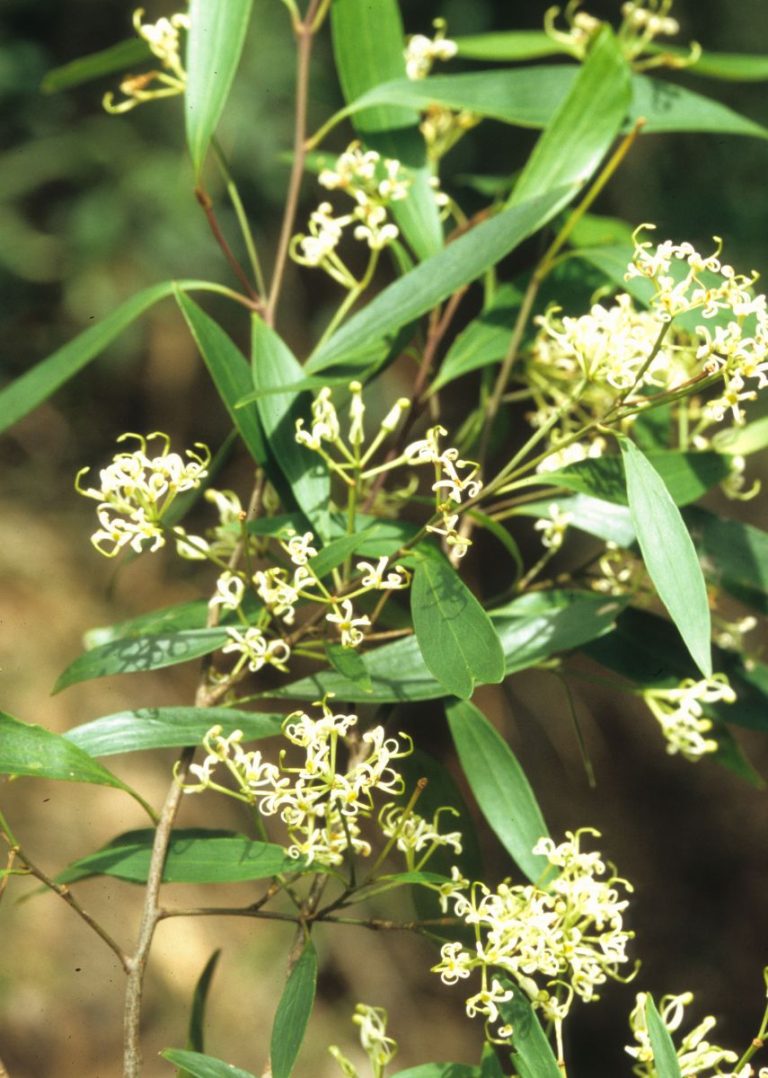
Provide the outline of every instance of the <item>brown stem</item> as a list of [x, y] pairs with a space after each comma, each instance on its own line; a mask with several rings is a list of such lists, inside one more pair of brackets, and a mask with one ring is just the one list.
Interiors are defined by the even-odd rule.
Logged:
[[313, 24], [318, 7], [318, 0], [311, 0], [305, 18], [293, 24], [297, 47], [295, 118], [293, 158], [286, 200], [270, 290], [264, 314], [266, 325], [274, 326], [277, 305], [279, 301], [287, 260], [291, 236], [294, 228], [306, 155], [306, 138], [309, 73], [314, 30]]
[[252, 302], [253, 309], [262, 310], [262, 302], [223, 234], [218, 223], [210, 196], [201, 186], [195, 190], [195, 197], [205, 213], [209, 226], [214, 237], [235, 275]]
[[[139, 1078], [142, 1067], [140, 1025], [145, 971], [156, 927], [163, 915], [159, 902], [159, 894], [172, 831], [183, 793], [183, 786], [195, 753], [195, 747], [188, 747], [182, 751], [174, 772], [174, 780], [168, 791], [155, 833], [139, 930], [134, 953], [127, 960], [128, 981], [126, 988], [124, 1016], [124, 1078]], [[195, 700], [196, 707], [210, 707], [216, 693], [208, 687], [208, 663], [203, 662]], [[262, 476], [258, 474], [244, 521], [252, 519], [260, 512], [263, 489]], [[244, 552], [244, 541], [242, 537], [233, 550], [228, 566], [231, 571], [236, 568]], [[219, 605], [209, 608], [207, 623], [212, 628], [218, 621]]]

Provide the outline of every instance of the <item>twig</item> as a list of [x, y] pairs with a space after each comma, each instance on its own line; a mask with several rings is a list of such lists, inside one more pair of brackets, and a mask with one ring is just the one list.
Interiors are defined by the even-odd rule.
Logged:
[[273, 326], [285, 271], [291, 235], [293, 231], [306, 155], [306, 131], [310, 60], [315, 29], [314, 22], [318, 7], [318, 0], [311, 0], [304, 20], [294, 20], [294, 31], [297, 42], [297, 61], [294, 140], [292, 165], [270, 290], [264, 315], [266, 325]]
[[228, 242], [222, 233], [215, 214], [211, 197], [201, 186], [195, 189], [195, 197], [205, 213], [209, 226], [214, 237], [235, 275], [250, 299], [255, 310], [262, 310], [262, 304], [251, 282], [230, 247]]

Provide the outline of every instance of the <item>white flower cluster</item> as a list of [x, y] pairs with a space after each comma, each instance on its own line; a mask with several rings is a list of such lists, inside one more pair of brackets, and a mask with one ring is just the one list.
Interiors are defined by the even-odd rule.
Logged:
[[560, 549], [563, 543], [566, 532], [573, 519], [573, 515], [568, 512], [561, 510], [557, 503], [550, 503], [549, 508], [549, 518], [543, 518], [536, 521], [533, 529], [541, 532], [541, 540], [544, 547], [553, 553]]
[[[339, 866], [349, 852], [368, 857], [372, 845], [361, 835], [361, 821], [373, 815], [374, 792], [401, 795], [405, 782], [392, 763], [413, 751], [409, 743], [404, 748], [396, 738], [387, 738], [381, 725], [362, 733], [363, 759], [348, 766], [346, 770], [340, 768], [341, 743], [357, 721], [357, 715], [333, 714], [325, 699], [320, 705], [323, 715], [316, 720], [300, 710], [289, 715], [283, 724], [283, 735], [291, 744], [303, 750], [304, 760], [297, 766], [289, 765], [287, 750], [280, 753], [278, 765], [265, 761], [258, 750], [247, 752], [242, 748], [243, 733], [238, 730], [224, 737], [220, 726], [213, 727], [202, 741], [207, 754], [202, 764], [190, 767], [198, 782], [184, 786], [187, 793], [213, 789], [254, 805], [264, 817], [278, 814], [288, 830], [290, 856], [322, 865]], [[235, 781], [235, 790], [228, 789], [214, 779], [214, 774], [223, 763]]]
[[[696, 61], [702, 52], [697, 44], [691, 45], [689, 57], [682, 57], [655, 50], [648, 55], [644, 55], [654, 39], [660, 36], [674, 36], [680, 31], [679, 23], [668, 14], [673, 6], [673, 0], [629, 0], [620, 7], [623, 19], [618, 31], [618, 40], [624, 55], [637, 72], [658, 66], [679, 67], [686, 66]], [[600, 20], [586, 13], [577, 11], [583, 0], [569, 0], [564, 11], [568, 29], [563, 31], [556, 28], [555, 21], [561, 10], [557, 6], [546, 11], [544, 22], [547, 34], [573, 55], [582, 60], [586, 57], [590, 44], [602, 25]]]
[[[447, 812], [458, 815], [456, 810], [446, 806], [436, 811], [431, 821], [406, 808], [395, 803], [391, 803], [383, 807], [379, 815], [379, 823], [382, 833], [393, 840], [397, 849], [405, 854], [408, 870], [419, 870], [429, 859], [437, 848], [450, 846], [457, 855], [462, 852], [462, 837], [461, 832], [439, 833], [439, 818], [442, 813]], [[426, 851], [418, 860], [415, 855]]]
[[[166, 531], [162, 524], [163, 516], [179, 493], [197, 488], [206, 476], [210, 457], [210, 450], [201, 443], [195, 443], [195, 450], [186, 450], [186, 461], [178, 454], [170, 451], [170, 439], [166, 434], [155, 432], [145, 437], [134, 433], [123, 434], [117, 440], [119, 444], [131, 438], [139, 443], [137, 451], [116, 453], [111, 464], [99, 472], [100, 487], [83, 487], [82, 478], [91, 468], [85, 467], [76, 474], [75, 487], [79, 493], [98, 502], [97, 516], [101, 526], [92, 536], [93, 546], [106, 557], [113, 557], [126, 545], [139, 554], [145, 543], [151, 543], [150, 550], [155, 552], [166, 543]], [[194, 543], [193, 539], [184, 536], [183, 529], [171, 529], [180, 544]], [[158, 438], [163, 446], [159, 454], [151, 456], [148, 444]]]
[[725, 674], [715, 674], [711, 677], [700, 680], [684, 679], [677, 688], [663, 689], [644, 689], [641, 695], [660, 725], [667, 744], [666, 748], [669, 755], [679, 753], [691, 762], [696, 762], [704, 755], [718, 751], [718, 741], [704, 736], [713, 728], [712, 720], [704, 716], [704, 705], [715, 703], [735, 703], [736, 695]]
[[181, 31], [188, 31], [190, 27], [189, 16], [183, 12], [159, 19], [156, 23], [143, 23], [144, 9], [140, 8], [133, 13], [133, 23], [136, 33], [146, 42], [154, 56], [161, 61], [164, 70], [155, 70], [136, 76], [128, 76], [121, 81], [119, 88], [126, 99], [115, 104], [114, 93], [107, 93], [103, 99], [104, 109], [113, 114], [125, 113], [145, 101], [178, 95], [184, 92], [186, 84], [186, 74], [181, 59]]
[[443, 426], [437, 425], [428, 430], [424, 438], [410, 444], [404, 451], [405, 461], [411, 465], [430, 464], [435, 469], [435, 481], [431, 488], [436, 496], [435, 510], [442, 516], [442, 525], [427, 525], [428, 531], [441, 535], [458, 558], [466, 553], [471, 541], [457, 530], [456, 526], [459, 520], [459, 508], [465, 498], [471, 499], [476, 497], [482, 488], [482, 481], [478, 478], [479, 466], [478, 462], [460, 459], [458, 450], [454, 448], [440, 449], [438, 440], [449, 433]]
[[[368, 1057], [371, 1066], [372, 1078], [383, 1078], [384, 1068], [394, 1059], [398, 1049], [397, 1042], [387, 1034], [387, 1013], [384, 1009], [361, 1003], [356, 1006], [352, 1020], [355, 1025], [359, 1026], [361, 1046]], [[341, 1052], [337, 1046], [330, 1046], [329, 1051], [341, 1068], [346, 1078], [359, 1078], [358, 1070]]]
[[332, 168], [323, 169], [318, 178], [320, 185], [331, 191], [343, 191], [356, 203], [350, 213], [335, 216], [331, 202], [323, 201], [309, 217], [308, 233], [294, 236], [291, 243], [291, 256], [300, 264], [312, 267], [321, 267], [346, 288], [353, 287], [356, 282], [336, 251], [346, 228], [352, 226], [354, 238], [366, 243], [374, 253], [390, 244], [399, 234], [397, 226], [389, 220], [387, 210], [391, 203], [407, 198], [410, 181], [404, 176], [400, 162], [393, 159], [383, 159], [377, 151], [363, 150], [359, 142], [353, 142], [339, 157]]
[[[736, 1053], [710, 1043], [705, 1039], [716, 1024], [716, 1018], [708, 1016], [683, 1037], [676, 1049], [677, 1061], [682, 1078], [751, 1078], [754, 1072], [748, 1064], [737, 1072], [725, 1072], [722, 1068], [723, 1064], [733, 1064], [739, 1059]], [[626, 1047], [626, 1051], [636, 1062], [632, 1072], [638, 1078], [656, 1078], [657, 1072], [648, 1029], [646, 1010], [647, 994], [642, 992], [637, 994], [635, 1007], [631, 1013], [629, 1021], [635, 1044]], [[672, 1034], [679, 1030], [683, 1022], [686, 1008], [694, 1000], [691, 992], [665, 996], [660, 1001], [659, 1014], [666, 1029]], [[768, 1068], [761, 1068], [759, 1078], [768, 1077]]]
[[[351, 486], [356, 482], [351, 476], [356, 472], [359, 479], [364, 481], [384, 470], [389, 470], [403, 465], [414, 466], [428, 465], [434, 468], [435, 480], [431, 488], [436, 497], [435, 509], [442, 517], [442, 525], [427, 525], [428, 530], [442, 536], [460, 558], [468, 548], [471, 542], [459, 533], [456, 526], [459, 519], [459, 508], [464, 500], [476, 497], [482, 488], [477, 462], [460, 459], [459, 452], [456, 448], [440, 449], [439, 440], [447, 435], [446, 429], [439, 425], [430, 428], [423, 438], [408, 445], [400, 456], [378, 467], [368, 467], [370, 460], [385, 438], [395, 430], [409, 401], [404, 398], [398, 400], [382, 422], [378, 432], [363, 453], [362, 447], [364, 440], [362, 388], [359, 382], [352, 382], [349, 387], [351, 395], [348, 443], [341, 437], [341, 427], [330, 387], [322, 387], [313, 403], [311, 429], [306, 431], [303, 419], [296, 420], [296, 441], [322, 456], [331, 470]], [[375, 586], [398, 587], [392, 582]], [[338, 451], [334, 457], [329, 451], [331, 447]], [[407, 586], [405, 578], [399, 586]]]
[[419, 80], [428, 76], [435, 61], [447, 61], [455, 57], [458, 51], [458, 47], [456, 43], [446, 37], [446, 23], [444, 19], [436, 19], [433, 24], [436, 32], [433, 39], [421, 34], [412, 35], [408, 40], [405, 51], [406, 71], [407, 77], [412, 80]]
[[440, 963], [433, 968], [446, 984], [454, 984], [479, 969], [482, 977], [482, 989], [466, 1001], [467, 1015], [483, 1015], [488, 1023], [496, 1023], [500, 1016], [499, 1006], [512, 998], [512, 992], [493, 974], [502, 973], [512, 978], [547, 1019], [562, 1024], [576, 995], [587, 1002], [597, 998], [596, 989], [609, 978], [620, 979], [619, 967], [629, 960], [625, 948], [634, 935], [623, 927], [623, 915], [628, 903], [617, 889], [632, 890], [596, 853], [580, 850], [581, 835], [600, 833], [584, 828], [575, 833], [566, 832], [566, 840], [558, 846], [549, 838], [540, 839], [533, 852], [547, 858], [550, 867], [538, 885], [514, 885], [506, 881], [494, 892], [480, 882], [472, 884], [468, 893], [459, 893], [453, 900], [455, 914], [475, 929], [477, 940], [473, 951], [458, 942], [443, 945]]
[[721, 241], [715, 236], [716, 249], [710, 256], [702, 256], [689, 243], [675, 244], [668, 240], [656, 245], [639, 239], [640, 231], [653, 226], [643, 225], [635, 232], [635, 250], [626, 278], [645, 278], [652, 283], [654, 291], [650, 301], [651, 307], [662, 321], [670, 321], [685, 312], [699, 310], [703, 319], [708, 320], [728, 314], [728, 323], [716, 325], [713, 332], [704, 324], [697, 326], [698, 345], [696, 357], [703, 371], [721, 376], [723, 383], [722, 395], [706, 405], [705, 412], [710, 421], [721, 421], [729, 411], [737, 426], [746, 422], [741, 403], [756, 398], [756, 390], [747, 388], [746, 379], [755, 379], [757, 390], [768, 386], [768, 302], [764, 294], [753, 294], [752, 287], [759, 276], [738, 274], [733, 267], [720, 261]]

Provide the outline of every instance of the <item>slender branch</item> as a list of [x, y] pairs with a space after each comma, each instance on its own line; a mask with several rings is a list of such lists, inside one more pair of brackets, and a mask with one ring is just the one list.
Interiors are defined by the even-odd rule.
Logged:
[[[174, 779], [168, 791], [155, 833], [140, 924], [134, 953], [127, 960], [128, 981], [126, 988], [124, 1016], [124, 1078], [139, 1078], [142, 1067], [140, 1025], [145, 971], [156, 927], [161, 919], [159, 896], [163, 873], [173, 827], [184, 791], [183, 786], [195, 753], [195, 747], [187, 747], [180, 755], [174, 774]], [[210, 707], [215, 693], [208, 688], [209, 660], [203, 662], [194, 704], [199, 707]], [[260, 512], [263, 489], [263, 480], [260, 473], [255, 482], [244, 523], [253, 518]], [[244, 540], [242, 535], [230, 556], [229, 568], [234, 571], [244, 553]], [[207, 624], [211, 627], [218, 623], [219, 605], [209, 608]]]
[[267, 325], [274, 326], [276, 311], [280, 296], [287, 260], [291, 236], [294, 228], [306, 155], [306, 136], [309, 74], [313, 37], [313, 25], [318, 7], [318, 0], [311, 0], [304, 20], [294, 21], [294, 30], [297, 42], [297, 61], [294, 140], [292, 165], [282, 223], [269, 295], [264, 316]]
[[68, 886], [57, 883], [33, 862], [20, 847], [16, 846], [11, 849], [17, 860], [22, 863], [28, 872], [64, 901], [107, 945], [115, 955], [126, 973], [129, 969], [129, 959], [121, 947], [98, 921], [81, 906], [71, 893]]
[[260, 310], [262, 305], [252, 284], [230, 247], [220, 228], [214, 211], [211, 197], [201, 186], [195, 189], [195, 195], [206, 216], [213, 235], [235, 275], [253, 304], [254, 309]]
[[227, 192], [236, 215], [257, 289], [260, 296], [266, 295], [266, 287], [259, 257], [243, 204], [236, 184], [230, 172], [227, 160], [216, 139], [212, 143], [212, 147], [226, 186]]

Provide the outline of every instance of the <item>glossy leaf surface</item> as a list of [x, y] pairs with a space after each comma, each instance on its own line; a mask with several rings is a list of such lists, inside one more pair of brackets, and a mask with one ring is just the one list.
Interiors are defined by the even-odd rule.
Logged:
[[463, 698], [470, 698], [476, 684], [497, 683], [503, 679], [505, 671], [504, 653], [494, 625], [481, 605], [464, 583], [455, 568], [442, 556], [428, 554], [418, 560], [411, 587], [411, 609], [415, 634], [426, 666], [447, 692]]
[[216, 1058], [193, 1051], [177, 1049], [167, 1049], [160, 1053], [163, 1058], [181, 1068], [192, 1078], [257, 1078], [252, 1073], [243, 1070]]
[[[282, 392], [261, 397], [257, 403], [260, 420], [275, 461], [291, 490], [296, 502], [321, 535], [327, 534], [330, 485], [327, 469], [316, 454], [296, 443], [296, 419], [303, 415], [300, 395]], [[258, 389], [271, 389], [295, 382], [302, 376], [303, 369], [281, 338], [255, 315], [252, 321], [252, 374], [254, 386]]]
[[226, 708], [159, 707], [120, 712], [99, 718], [70, 730], [64, 735], [67, 740], [93, 756], [106, 756], [121, 753], [160, 748], [189, 746], [198, 744], [213, 725], [220, 725], [227, 734], [238, 728], [243, 731], [245, 741], [280, 735], [283, 715], [263, 714]]
[[[244, 836], [221, 832], [207, 832], [201, 829], [178, 829], [173, 832], [163, 873], [163, 883], [228, 883], [270, 878], [280, 873], [307, 870], [303, 862], [289, 857], [284, 848], [275, 844], [253, 841]], [[106, 875], [134, 883], [146, 883], [154, 839], [154, 830], [128, 832], [103, 849], [75, 861], [56, 877], [58, 883], [68, 883], [98, 875]], [[315, 864], [311, 871], [322, 870]]]
[[361, 310], [350, 318], [327, 342], [314, 352], [305, 369], [311, 372], [359, 361], [364, 365], [372, 343], [393, 336], [400, 327], [422, 316], [457, 290], [476, 279], [550, 219], [562, 203], [563, 193], [554, 192], [504, 211], [476, 226], [386, 288]]
[[628, 500], [633, 524], [646, 568], [660, 597], [703, 675], [708, 678], [712, 673], [710, 612], [704, 579], [693, 543], [681, 516], [662, 479], [639, 449], [629, 439], [622, 439], [620, 444], [625, 468]]
[[516, 205], [541, 193], [563, 185], [584, 185], [596, 171], [621, 127], [631, 100], [630, 71], [615, 36], [608, 26], [604, 26], [596, 37], [570, 91], [563, 99], [527, 161], [513, 191], [510, 204]]
[[314, 1003], [318, 969], [317, 956], [312, 942], [308, 939], [301, 954], [290, 973], [277, 1008], [272, 1033], [270, 1053], [272, 1078], [290, 1078], [304, 1035]]
[[497, 732], [480, 710], [470, 703], [462, 701], [449, 704], [446, 709], [447, 718], [462, 768], [482, 813], [492, 829], [514, 861], [531, 882], [538, 880], [548, 863], [546, 858], [532, 853], [533, 848], [540, 839], [548, 834], [546, 824], [532, 789], [519, 763], [504, 739]]
[[187, 36], [186, 64], [187, 80], [184, 98], [187, 142], [196, 175], [200, 174], [209, 146], [225, 106], [239, 62], [250, 18], [252, 0], [190, 0], [190, 29]]
[[228, 641], [228, 634], [225, 628], [204, 629], [162, 633], [119, 639], [95, 648], [81, 655], [63, 671], [55, 683], [53, 692], [57, 693], [70, 686], [87, 680], [119, 674], [143, 672], [167, 667], [190, 661], [211, 653]]
[[[376, 109], [356, 114], [352, 122], [367, 144], [386, 157], [400, 161], [408, 170], [411, 182], [407, 198], [392, 203], [390, 211], [417, 255], [423, 259], [442, 247], [442, 228], [433, 191], [429, 183], [431, 172], [427, 162], [425, 143], [418, 127], [419, 114], [412, 108], [384, 105]], [[347, 102], [354, 100], [380, 83], [404, 77], [405, 73], [403, 42], [404, 32], [399, 6], [395, 0], [378, 0], [374, 5], [358, 0], [334, 0], [331, 10], [334, 55], [342, 89]]]
[[177, 290], [176, 299], [220, 397], [254, 461], [263, 464], [266, 459], [266, 449], [257, 410], [254, 404], [237, 407], [238, 402], [252, 390], [253, 381], [247, 360], [225, 331], [193, 301], [182, 292]]

